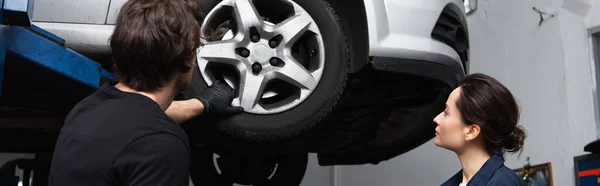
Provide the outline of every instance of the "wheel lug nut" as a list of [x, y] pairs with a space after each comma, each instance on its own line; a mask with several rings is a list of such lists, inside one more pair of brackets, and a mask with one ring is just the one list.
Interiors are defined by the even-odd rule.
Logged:
[[254, 63], [252, 66], [252, 71], [255, 75], [256, 74], [260, 73], [262, 69], [262, 65], [259, 63]]
[[279, 45], [280, 45], [283, 39], [283, 36], [282, 35], [278, 35], [274, 37], [269, 40], [269, 45], [271, 48], [275, 48]]
[[237, 48], [236, 51], [238, 54], [239, 55], [246, 58], [247, 57], [250, 55], [250, 51], [248, 49], [244, 48]]
[[270, 59], [269, 62], [271, 66], [279, 67], [283, 67], [285, 66], [285, 62], [280, 59], [281, 58], [274, 57]]
[[277, 47], [277, 42], [275, 41], [270, 41], [269, 44], [270, 47], [273, 48]]
[[241, 51], [243, 52], [241, 53], [243, 57], [248, 57], [249, 55], [249, 50], [245, 49]]
[[258, 42], [260, 39], [261, 38], [257, 35], [253, 35], [252, 37], [251, 35], [251, 41], [254, 42]]
[[254, 43], [255, 43], [259, 42], [261, 38], [260, 35], [260, 34], [257, 28], [256, 27], [252, 27], [249, 29], [249, 33], [248, 33], [250, 37], [250, 40]]
[[269, 61], [272, 66], [278, 66], [279, 64], [279, 60], [276, 58], [271, 58], [270, 61]]

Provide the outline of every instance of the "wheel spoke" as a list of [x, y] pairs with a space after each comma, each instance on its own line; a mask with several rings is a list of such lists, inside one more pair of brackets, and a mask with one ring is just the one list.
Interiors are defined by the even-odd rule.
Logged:
[[291, 17], [280, 23], [275, 26], [275, 32], [283, 36], [283, 43], [292, 44], [298, 40], [305, 32], [308, 28], [313, 22], [311, 18], [308, 13], [302, 12]]
[[286, 63], [284, 67], [279, 70], [275, 71], [277, 74], [277, 78], [281, 79], [298, 87], [304, 89], [313, 90], [317, 86], [318, 82], [306, 68], [305, 68], [294, 59], [289, 57], [283, 59]]
[[259, 26], [260, 26], [262, 22], [262, 18], [260, 17], [258, 12], [254, 6], [252, 2], [252, 0], [236, 0], [235, 3], [235, 15], [238, 28], [238, 32], [241, 32], [242, 34], [246, 34], [250, 27]]
[[[210, 83], [216, 79], [224, 78], [229, 85], [236, 88], [239, 95], [231, 101], [233, 106], [242, 106], [248, 113], [259, 114], [273, 114], [283, 112], [300, 104], [316, 89], [323, 74], [325, 49], [322, 36], [316, 23], [305, 9], [292, 0], [287, 3], [270, 4], [282, 11], [282, 15], [292, 15], [283, 21], [277, 17], [272, 17], [276, 22], [267, 22], [267, 18], [262, 17], [259, 13], [260, 5], [254, 0], [228, 0], [218, 4], [208, 15], [205, 22], [210, 23], [221, 22], [225, 20], [232, 21], [228, 32], [221, 41], [208, 42], [198, 51], [198, 65], [206, 82]], [[299, 58], [294, 58], [291, 53], [295, 52], [295, 45], [305, 42], [306, 46], [310, 48], [311, 63], [309, 67]], [[222, 64], [232, 65], [237, 68], [238, 74], [234, 74], [220, 68]], [[281, 82], [274, 79], [283, 81], [293, 86], [278, 86]], [[282, 88], [291, 88], [296, 90], [282, 90]], [[214, 28], [206, 27], [207, 31]], [[211, 63], [221, 63], [219, 64], [207, 65]]]
[[245, 109], [249, 110], [254, 108], [257, 104], [259, 100], [262, 96], [267, 81], [265, 81], [264, 76], [257, 76], [253, 75], [248, 72], [242, 75], [242, 80], [243, 84], [241, 85], [239, 90], [241, 106]]
[[198, 57], [204, 58], [206, 60], [214, 62], [218, 62], [227, 64], [236, 65], [241, 61], [239, 56], [235, 53], [236, 43], [232, 40], [225, 41], [208, 42], [198, 51]]

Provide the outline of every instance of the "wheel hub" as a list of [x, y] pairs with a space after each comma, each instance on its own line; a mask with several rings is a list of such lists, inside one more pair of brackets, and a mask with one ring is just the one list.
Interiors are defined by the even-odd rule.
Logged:
[[[211, 27], [212, 23], [219, 22], [231, 15], [222, 11], [233, 11], [233, 20], [227, 20], [233, 25], [229, 28], [231, 36], [205, 42], [204, 46], [198, 51], [198, 64], [204, 79], [208, 85], [221, 77], [240, 93], [233, 101], [231, 105], [243, 107], [246, 112], [257, 114], [274, 114], [291, 109], [305, 101], [316, 88], [322, 76], [325, 61], [324, 54], [324, 44], [319, 30], [315, 22], [302, 7], [290, 0], [280, 0], [291, 7], [280, 9], [292, 11], [281, 15], [285, 15], [289, 17], [263, 17], [257, 10], [255, 2], [261, 0], [224, 0], [208, 13], [202, 27], [202, 33], [211, 33], [208, 31], [219, 29]], [[238, 73], [239, 78], [227, 77], [221, 72], [213, 69], [208, 65], [212, 63], [218, 63], [231, 66]], [[282, 20], [284, 21], [274, 23], [267, 21], [267, 19]], [[298, 50], [298, 47], [309, 48], [305, 50]], [[316, 51], [314, 52], [297, 52], [299, 51]]]
[[258, 44], [254, 46], [252, 50], [252, 58], [256, 61], [262, 63], [269, 62], [270, 58], [274, 57], [275, 55], [275, 53], [273, 49], [272, 49], [268, 46], [264, 44]]

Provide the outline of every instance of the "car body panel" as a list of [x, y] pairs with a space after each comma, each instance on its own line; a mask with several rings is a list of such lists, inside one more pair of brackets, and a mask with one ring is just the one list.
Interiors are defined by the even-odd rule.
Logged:
[[120, 11], [122, 6], [124, 5], [127, 0], [111, 0], [110, 4], [110, 8], [109, 8], [107, 17], [106, 22], [106, 24], [110, 25], [114, 25], [116, 22], [119, 12]]
[[464, 14], [464, 6], [460, 0], [425, 0], [413, 1], [405, 0], [401, 1], [395, 0], [371, 0], [364, 1], [366, 10], [369, 33], [369, 56], [386, 57], [417, 60], [440, 63], [447, 65], [455, 65], [450, 63], [458, 63], [462, 68], [460, 57], [456, 51], [451, 47], [443, 43], [432, 38], [431, 33], [442, 11], [448, 4], [453, 3], [460, 7], [462, 12], [455, 12], [460, 15]]
[[33, 15], [32, 21], [37, 22], [48, 22], [67, 23], [90, 24], [105, 24], [110, 1], [111, 0], [34, 0]]
[[[110, 54], [110, 49], [108, 45], [108, 40], [114, 28], [117, 18], [119, 12], [127, 0], [88, 0], [84, 1], [70, 0], [36, 0], [37, 10], [34, 5], [34, 16], [39, 16], [37, 19], [34, 17], [33, 24], [66, 40], [66, 46], [75, 51], [87, 55], [101, 56]], [[77, 11], [76, 15], [82, 16], [71, 16], [74, 14], [65, 14], [64, 11], [81, 10], [80, 6], [88, 5], [95, 4], [100, 6], [100, 9], [94, 9], [94, 12], [87, 11], [81, 12]], [[198, 3], [207, 6], [214, 6], [218, 0], [197, 0]], [[59, 5], [64, 5], [62, 9], [56, 11], [52, 9]], [[83, 19], [86, 15], [91, 18], [87, 20]]]
[[35, 23], [33, 24], [39, 27], [64, 39], [67, 47], [72, 49], [77, 52], [86, 55], [106, 55], [110, 53], [108, 40], [114, 29], [114, 25], [105, 25], [83, 24], [61, 23], [33, 22]]
[[[369, 44], [369, 56], [388, 57], [426, 61], [431, 61], [440, 63], [457, 62], [461, 61], [459, 55], [449, 46], [431, 37], [431, 32], [444, 6], [450, 3], [457, 4], [464, 13], [464, 8], [459, 0], [429, 0], [411, 1], [405, 0], [401, 1], [395, 0], [370, 0], [364, 2], [367, 16]], [[55, 34], [65, 39], [69, 47], [76, 51], [86, 53], [96, 49], [101, 49], [97, 52], [108, 52], [107, 39], [111, 33], [107, 31], [112, 29], [119, 11], [126, 0], [88, 0], [84, 1], [68, 0], [35, 0], [34, 13], [34, 24]], [[105, 27], [88, 26], [90, 24], [103, 24], [107, 23]], [[91, 10], [89, 4], [95, 4], [97, 9]], [[73, 9], [78, 11], [74, 14], [82, 16], [72, 16]], [[68, 25], [63, 23], [77, 23], [77, 25]], [[418, 20], [418, 25], [413, 21]], [[48, 24], [43, 22], [53, 22]]]
[[[367, 33], [361, 34], [355, 34], [355, 37], [368, 37], [367, 41], [352, 43], [367, 45], [362, 52], [367, 53], [371, 60], [365, 56], [359, 56], [365, 59], [363, 63], [371, 62], [370, 66], [378, 73], [403, 74], [410, 74], [441, 81], [444, 85], [440, 92], [440, 96], [445, 96], [458, 82], [466, 73], [463, 63], [458, 53], [450, 46], [432, 38], [432, 31], [439, 19], [442, 12], [449, 5], [453, 5], [452, 11], [459, 15], [466, 27], [464, 16], [464, 7], [460, 0], [362, 0], [356, 2], [364, 4], [365, 8], [366, 20], [357, 25], [366, 24]], [[110, 55], [109, 38], [113, 31], [118, 14], [126, 0], [87, 0], [83, 1], [65, 0], [36, 0], [38, 6], [34, 8], [34, 15], [39, 19], [34, 19], [34, 24], [64, 39], [67, 47], [85, 55]], [[373, 159], [366, 158], [362, 160], [336, 162], [341, 164], [374, 163], [388, 159], [409, 150], [432, 137], [427, 136], [413, 137], [409, 140], [398, 140], [397, 143], [381, 147], [383, 149], [396, 149], [396, 151], [385, 153], [380, 157]], [[432, 125], [430, 117], [438, 113], [443, 107], [444, 99], [440, 98], [418, 111], [411, 111], [420, 117], [418, 121], [413, 121], [407, 126], [429, 132]], [[200, 3], [211, 4], [219, 0], [196, 0]], [[352, 20], [349, 11], [344, 14], [337, 15], [346, 15], [347, 20], [341, 19], [347, 23]], [[373, 155], [371, 147], [366, 147], [363, 152], [368, 155]], [[88, 7], [100, 8], [103, 14], [96, 10], [90, 12]], [[213, 138], [212, 134], [196, 136], [204, 138]], [[341, 4], [337, 8], [344, 8], [342, 1], [329, 0]], [[219, 140], [219, 143], [224, 143], [228, 140]], [[409, 89], [411, 85], [404, 84]], [[397, 135], [402, 136], [402, 132]]]

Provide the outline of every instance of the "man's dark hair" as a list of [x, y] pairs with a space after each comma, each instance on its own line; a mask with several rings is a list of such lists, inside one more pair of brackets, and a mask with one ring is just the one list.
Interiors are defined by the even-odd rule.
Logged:
[[110, 40], [110, 45], [114, 62], [114, 73], [117, 79], [128, 86], [139, 91], [153, 91], [159, 88], [177, 72], [189, 72], [193, 66], [192, 62], [201, 43], [200, 27], [203, 17], [197, 4], [192, 0], [128, 0], [124, 5], [119, 13], [115, 28]]

